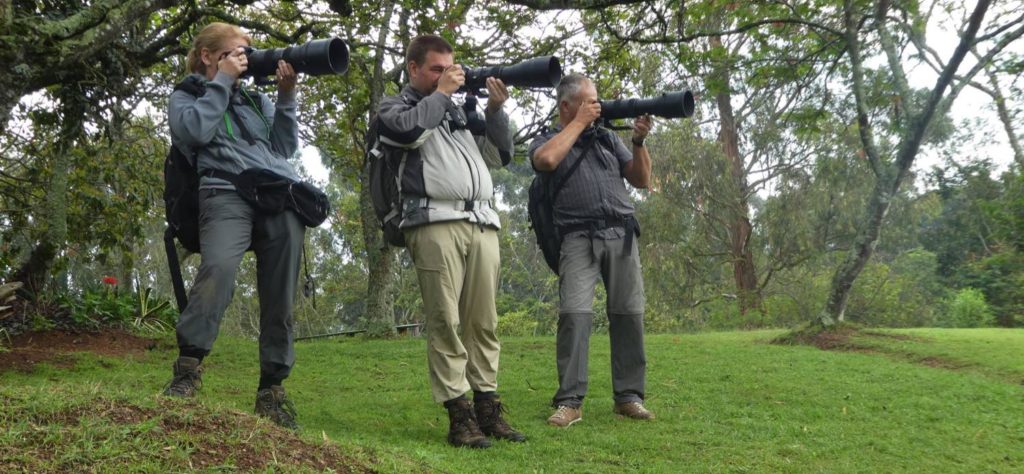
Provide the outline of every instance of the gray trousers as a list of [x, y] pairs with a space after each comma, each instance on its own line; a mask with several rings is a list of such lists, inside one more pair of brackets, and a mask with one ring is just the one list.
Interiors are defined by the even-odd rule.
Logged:
[[646, 364], [643, 337], [644, 294], [638, 247], [638, 241], [634, 240], [630, 253], [624, 253], [623, 239], [604, 240], [604, 239], [570, 235], [564, 239], [561, 250], [559, 273], [560, 312], [556, 340], [556, 351], [559, 387], [552, 401], [553, 406], [563, 405], [577, 408], [581, 406], [588, 388], [588, 362], [589, 340], [592, 328], [594, 292], [599, 276], [604, 282], [607, 293], [613, 393], [615, 403], [638, 402], [644, 399]]
[[294, 363], [292, 316], [305, 229], [294, 213], [290, 209], [275, 215], [259, 214], [234, 191], [205, 189], [200, 191], [200, 221], [201, 263], [189, 296], [189, 303], [179, 319], [176, 329], [179, 348], [209, 352], [217, 336], [223, 315], [232, 298], [237, 271], [244, 253], [250, 248], [255, 252], [257, 263], [257, 288], [260, 305], [260, 323], [259, 350], [261, 375], [281, 380], [287, 377]]

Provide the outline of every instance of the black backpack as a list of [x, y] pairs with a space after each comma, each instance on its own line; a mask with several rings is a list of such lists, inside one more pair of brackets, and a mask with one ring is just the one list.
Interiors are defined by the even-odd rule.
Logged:
[[381, 141], [379, 132], [380, 122], [378, 117], [375, 113], [370, 119], [365, 137], [364, 165], [368, 178], [369, 191], [374, 210], [383, 233], [385, 241], [392, 246], [406, 247], [404, 235], [399, 227], [402, 217], [401, 181], [407, 152], [403, 149], [385, 144]]
[[537, 172], [530, 186], [528, 196], [528, 216], [539, 247], [549, 268], [556, 274], [558, 274], [562, 236], [554, 222], [554, 216], [553, 205], [560, 191], [582, 162], [586, 154], [599, 135], [599, 130], [595, 130], [583, 145], [582, 151], [578, 158], [569, 169], [560, 182], [555, 183], [553, 177], [555, 172]]
[[[165, 250], [167, 254], [172, 283], [179, 309], [183, 312], [187, 302], [187, 298], [180, 267], [177, 251], [174, 242], [176, 238], [187, 251], [194, 253], [200, 252], [199, 231], [199, 206], [198, 197], [199, 179], [194, 156], [188, 157], [172, 144], [164, 161], [164, 192], [163, 196], [166, 220], [168, 225], [164, 235]], [[196, 97], [200, 97], [205, 94], [205, 85], [199, 80], [191, 76], [175, 86], [175, 90], [181, 90]]]

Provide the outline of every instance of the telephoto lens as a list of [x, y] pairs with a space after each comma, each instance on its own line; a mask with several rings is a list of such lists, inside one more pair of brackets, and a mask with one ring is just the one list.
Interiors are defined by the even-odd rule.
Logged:
[[246, 48], [249, 65], [244, 75], [259, 78], [275, 75], [278, 61], [282, 59], [292, 65], [296, 72], [314, 76], [337, 74], [343, 74], [348, 70], [349, 56], [349, 51], [344, 41], [337, 37], [314, 40], [297, 46], [290, 46], [283, 48], [261, 49]]
[[624, 118], [632, 118], [647, 114], [653, 115], [665, 118], [687, 118], [693, 115], [695, 104], [693, 94], [688, 90], [663, 93], [659, 96], [650, 98], [636, 98], [600, 101], [601, 109], [601, 119], [612, 120]]

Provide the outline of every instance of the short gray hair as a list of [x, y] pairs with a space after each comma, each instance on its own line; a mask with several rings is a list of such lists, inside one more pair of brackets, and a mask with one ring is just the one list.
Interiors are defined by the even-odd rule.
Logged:
[[569, 100], [575, 97], [580, 91], [584, 85], [590, 82], [590, 79], [583, 75], [578, 73], [572, 73], [563, 77], [556, 89], [556, 99], [559, 104], [564, 100]]

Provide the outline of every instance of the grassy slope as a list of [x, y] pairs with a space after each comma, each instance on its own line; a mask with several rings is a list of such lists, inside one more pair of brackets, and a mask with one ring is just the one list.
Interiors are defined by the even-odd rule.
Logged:
[[[376, 341], [341, 339], [297, 344], [298, 363], [287, 386], [299, 410], [304, 435], [312, 440], [325, 436], [379, 462], [377, 468], [385, 472], [445, 471], [452, 472], [678, 472], [682, 471], [829, 472], [923, 471], [932, 472], [1024, 471], [1024, 356], [1024, 330], [913, 330], [916, 339], [856, 338], [857, 343], [900, 354], [898, 358], [869, 353], [828, 352], [809, 347], [776, 346], [763, 343], [778, 332], [721, 333], [649, 336], [648, 405], [659, 417], [652, 423], [617, 420], [611, 413], [608, 337], [595, 334], [591, 351], [591, 386], [583, 421], [564, 431], [545, 426], [549, 401], [556, 386], [552, 338], [526, 338], [505, 340], [499, 383], [513, 425], [531, 437], [525, 445], [501, 443], [489, 450], [454, 450], [443, 443], [448, 421], [442, 409], [429, 400], [423, 339]], [[32, 374], [0, 374], [0, 395], [62, 392], [73, 397], [98, 385], [112, 397], [150, 406], [167, 379], [173, 352], [161, 349], [138, 361], [88, 360], [71, 369], [43, 368]], [[251, 410], [257, 377], [256, 344], [222, 337], [209, 360], [200, 402], [214, 409]], [[972, 363], [959, 371], [911, 363], [912, 355], [958, 358]]]

